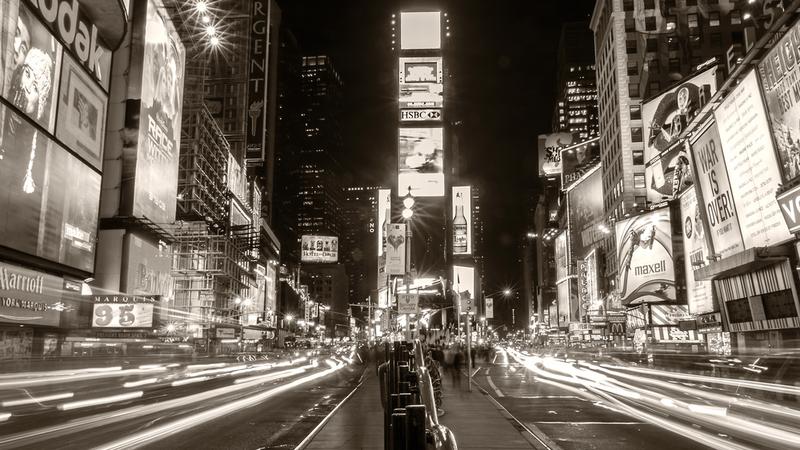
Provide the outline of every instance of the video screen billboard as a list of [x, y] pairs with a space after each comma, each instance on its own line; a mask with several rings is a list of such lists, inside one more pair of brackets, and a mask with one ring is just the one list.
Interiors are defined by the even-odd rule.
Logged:
[[335, 263], [338, 259], [338, 237], [332, 236], [302, 235], [301, 240], [301, 261], [312, 263]]
[[441, 13], [437, 11], [429, 11], [425, 12], [400, 12], [400, 48], [404, 50], [427, 49], [441, 49]]
[[619, 261], [619, 279], [617, 284], [623, 304], [628, 305], [653, 302], [672, 301], [676, 300], [675, 274], [672, 245], [672, 235], [669, 208], [664, 208], [616, 222], [617, 261]]
[[781, 39], [758, 64], [758, 70], [763, 90], [772, 131], [775, 141], [779, 162], [785, 182], [790, 182], [800, 177], [800, 102], [796, 94], [800, 83], [800, 22], [796, 21]]
[[604, 236], [598, 228], [598, 224], [602, 222], [604, 210], [603, 199], [602, 170], [597, 165], [594, 170], [571, 187], [567, 193], [569, 217], [570, 238], [572, 254], [577, 258], [582, 258], [586, 256], [594, 244], [602, 240]]
[[173, 279], [171, 275], [172, 261], [172, 252], [170, 247], [162, 243], [156, 244], [130, 233], [126, 235], [128, 260], [124, 289], [128, 294], [158, 296], [168, 299], [173, 297]]
[[25, 118], [0, 104], [0, 115], [5, 117], [0, 141], [7, 150], [0, 163], [0, 211], [6, 211], [0, 217], [0, 245], [89, 272], [93, 271], [101, 176], [56, 143], [40, 133]]
[[451, 211], [453, 231], [453, 239], [452, 246], [454, 255], [468, 255], [472, 254], [472, 227], [471, 186], [452, 186], [452, 207]]
[[[0, 39], [0, 67], [3, 71], [0, 81], [2, 85], [2, 96], [36, 123], [52, 133], [54, 127], [59, 81], [61, 70], [62, 47], [49, 30], [35, 15], [26, 3], [15, 0], [4, 0], [0, 5], [0, 23], [2, 27]], [[16, 116], [7, 118], [0, 114], [0, 119], [7, 127]], [[9, 150], [1, 149], [0, 156]]]
[[399, 134], [398, 151], [399, 155], [398, 170], [398, 195], [406, 195], [410, 186], [412, 195], [420, 197], [439, 197], [444, 195], [444, 151], [443, 132], [442, 127], [436, 128], [399, 128]]
[[[443, 73], [441, 57], [409, 57], [399, 59], [399, 106], [401, 110], [412, 108], [432, 108], [439, 111], [443, 106]], [[429, 115], [430, 120], [438, 120], [435, 116]], [[411, 116], [408, 120], [414, 120]]]
[[642, 117], [646, 132], [644, 151], [645, 163], [649, 162], [660, 153], [665, 151], [677, 141], [692, 120], [696, 117], [700, 110], [710, 99], [717, 89], [717, 74], [718, 66], [714, 66], [690, 78], [660, 95], [642, 104]]
[[707, 258], [710, 254], [706, 241], [707, 237], [701, 214], [702, 212], [698, 202], [695, 188], [690, 188], [683, 193], [680, 198], [680, 206], [682, 223], [683, 242], [685, 265], [685, 275], [688, 307], [692, 314], [701, 314], [714, 311], [714, 305], [711, 281], [695, 279], [693, 271], [707, 264]]
[[132, 213], [136, 217], [144, 216], [156, 223], [172, 223], [175, 217], [182, 104], [184, 80], [184, 65], [185, 51], [180, 39], [164, 9], [158, 8], [154, 0], [148, 0], [147, 5], [142, 70], [141, 99], [139, 115]]
[[565, 148], [560, 151], [560, 155], [562, 169], [561, 172], [562, 185], [564, 189], [568, 189], [571, 184], [579, 179], [594, 167], [600, 161], [600, 147], [598, 144], [599, 140], [593, 140], [583, 144], [578, 144]]
[[740, 229], [736, 203], [731, 190], [731, 184], [722, 151], [722, 147], [716, 122], [712, 121], [698, 134], [689, 141], [695, 166], [695, 171], [697, 175], [697, 183], [704, 202], [703, 209], [707, 218], [709, 229], [709, 236], [715, 253], [720, 254], [723, 258], [739, 252], [743, 250], [743, 243]]
[[789, 232], [778, 205], [775, 194], [782, 183], [778, 162], [776, 158], [767, 120], [755, 71], [750, 71], [721, 103], [714, 113], [718, 126], [722, 150], [731, 183], [731, 187], [745, 248], [765, 247], [779, 244], [789, 240], [794, 236]]
[[561, 157], [561, 148], [577, 142], [577, 136], [570, 133], [554, 133], [550, 134], [543, 134], [538, 136], [538, 164], [540, 176], [560, 176], [562, 172]]

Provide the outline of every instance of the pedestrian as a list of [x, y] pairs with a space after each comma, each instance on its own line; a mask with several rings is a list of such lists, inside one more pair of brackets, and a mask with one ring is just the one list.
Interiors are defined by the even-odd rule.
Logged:
[[454, 352], [453, 361], [451, 369], [452, 385], [460, 390], [461, 388], [461, 367], [463, 363], [464, 358], [460, 348], [456, 348]]

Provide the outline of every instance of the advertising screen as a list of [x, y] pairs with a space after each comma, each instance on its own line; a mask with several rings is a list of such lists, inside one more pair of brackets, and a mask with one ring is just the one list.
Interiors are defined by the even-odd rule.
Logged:
[[390, 211], [391, 205], [391, 189], [378, 189], [378, 196], [377, 220], [378, 228], [378, 240], [377, 244], [378, 250], [378, 256], [381, 256], [384, 252], [386, 241], [386, 230], [391, 221], [391, 215]]
[[763, 247], [779, 244], [792, 238], [775, 199], [775, 194], [781, 183], [780, 169], [775, 154], [755, 72], [751, 70], [723, 101], [715, 113], [718, 126], [723, 155], [731, 183], [731, 187], [745, 248]]
[[[0, 322], [10, 322], [18, 324], [53, 326], [59, 326], [61, 314], [59, 310], [52, 307], [62, 301], [63, 279], [43, 273], [0, 262]], [[2, 352], [0, 352], [0, 359], [2, 359]]]
[[586, 257], [581, 260], [579, 274], [579, 298], [583, 309], [594, 315], [604, 314], [602, 297], [600, 296], [598, 278], [598, 265], [597, 250], [592, 250]]
[[173, 298], [173, 280], [171, 275], [172, 253], [170, 247], [165, 244], [155, 244], [129, 233], [127, 237], [128, 261], [126, 283], [123, 287], [128, 294], [141, 295], [161, 296], [167, 298]]
[[387, 227], [386, 250], [385, 248], [386, 272], [389, 275], [404, 275], [406, 272], [406, 224], [402, 223], [392, 223]]
[[[101, 176], [57, 144], [40, 133], [25, 119], [4, 106], [0, 106], [0, 115], [4, 115], [7, 121], [0, 137], [7, 151], [0, 164], [0, 211], [11, 212], [0, 215], [0, 245], [89, 272], [93, 270]], [[9, 127], [9, 120], [16, 124]]]
[[570, 321], [578, 317], [577, 311], [574, 306], [578, 303], [576, 298], [576, 294], [572, 288], [571, 280], [567, 279], [558, 283], [556, 291], [557, 295], [558, 325], [560, 327], [567, 327]]
[[460, 265], [453, 265], [453, 290], [457, 293], [460, 298], [459, 312], [463, 314], [468, 312], [464, 306], [470, 307], [472, 311], [475, 311], [476, 300], [475, 293], [475, 283], [474, 268]]
[[680, 208], [681, 212], [686, 281], [687, 301], [690, 313], [700, 314], [714, 311], [714, 306], [711, 281], [704, 281], [696, 280], [693, 271], [707, 264], [707, 258], [710, 254], [708, 249], [706, 233], [701, 214], [701, 208], [698, 204], [695, 188], [690, 188], [683, 193], [680, 198]]
[[672, 247], [672, 233], [668, 207], [617, 222], [616, 227], [617, 257], [619, 264], [619, 276], [618, 285], [622, 301], [626, 306], [634, 304], [653, 302], [672, 301], [676, 300], [675, 275]]
[[398, 151], [399, 155], [398, 170], [398, 193], [405, 194], [410, 186], [412, 195], [422, 197], [439, 197], [444, 195], [444, 151], [443, 132], [442, 128], [399, 128], [399, 134]]
[[800, 86], [800, 48], [798, 44], [800, 40], [800, 22], [795, 22], [782, 38], [758, 64], [759, 77], [763, 88], [769, 118], [778, 153], [779, 164], [782, 170], [784, 181], [790, 182], [800, 177], [800, 99], [796, 94]]
[[598, 140], [593, 140], [583, 144], [579, 144], [565, 148], [560, 151], [561, 156], [562, 174], [562, 185], [565, 189], [595, 167], [600, 158], [600, 148], [598, 144]]
[[454, 186], [452, 189], [452, 208], [451, 212], [453, 229], [453, 255], [468, 255], [472, 253], [472, 245], [471, 186]]
[[399, 79], [401, 84], [409, 84], [428, 83], [441, 84], [443, 80], [442, 57], [401, 57], [399, 60]]
[[99, 170], [102, 168], [102, 157], [105, 135], [107, 95], [96, 85], [76, 62], [72, 58], [65, 54], [63, 63], [57, 116], [56, 135], [65, 144]]
[[693, 173], [686, 147], [682, 142], [676, 142], [667, 150], [659, 154], [646, 164], [645, 171], [647, 194], [648, 201], [656, 203], [667, 200], [672, 200], [681, 192], [694, 183]]
[[489, 297], [484, 298], [485, 308], [485, 315], [484, 315], [486, 319], [492, 319], [494, 318], [493, 309], [493, 298]]
[[561, 148], [577, 142], [577, 137], [570, 133], [554, 133], [552, 134], [543, 134], [538, 136], [538, 164], [540, 176], [560, 176], [562, 171], [561, 158]]
[[400, 12], [400, 48], [403, 50], [426, 49], [441, 49], [441, 13], [437, 11], [432, 11], [428, 12]]
[[709, 229], [709, 235], [714, 251], [724, 257], [743, 251], [743, 244], [740, 230], [736, 204], [734, 200], [726, 164], [722, 154], [722, 147], [716, 122], [711, 121], [699, 135], [690, 141], [690, 145], [695, 166], [697, 181], [704, 204], [702, 208], [706, 216]]
[[591, 249], [593, 245], [603, 239], [604, 235], [598, 228], [598, 224], [603, 220], [603, 197], [602, 172], [600, 167], [596, 166], [592, 172], [571, 187], [567, 193], [572, 253], [576, 258], [583, 258]]
[[378, 307], [381, 308], [387, 308], [390, 306], [389, 297], [389, 293], [388, 288], [385, 287], [378, 290]]
[[147, 5], [147, 15], [143, 56], [141, 91], [132, 214], [146, 217], [156, 223], [172, 223], [175, 218], [181, 119], [184, 79], [184, 48], [168, 17], [163, 16], [163, 9], [157, 8], [153, 0], [148, 0]]
[[330, 236], [302, 235], [301, 240], [301, 261], [312, 263], [335, 263], [338, 259], [338, 237]]
[[692, 120], [696, 117], [700, 110], [710, 99], [717, 89], [717, 72], [718, 66], [714, 66], [690, 78], [660, 95], [642, 104], [642, 115], [643, 123], [646, 129], [644, 152], [645, 162], [649, 162], [660, 153], [665, 151], [677, 141]]
[[[17, 0], [6, 0], [0, 3], [0, 23], [2, 23], [2, 34], [0, 38], [3, 74], [0, 78], [2, 85], [2, 96], [39, 125], [51, 132], [54, 128], [55, 113], [61, 69], [62, 47], [43, 23], [38, 20], [26, 4]], [[0, 118], [6, 127], [10, 126], [11, 119], [0, 113]]]
[[266, 281], [265, 285], [266, 295], [265, 305], [267, 326], [275, 326], [274, 320], [277, 309], [277, 269], [271, 264], [267, 264], [266, 269]]
[[556, 266], [556, 278], [557, 282], [563, 280], [569, 273], [568, 237], [568, 232], [561, 232], [554, 240], [555, 249], [554, 250]]
[[[399, 59], [399, 107], [403, 110], [410, 108], [433, 108], [433, 111], [440, 111], [443, 106], [443, 74], [441, 57], [411, 57]], [[439, 120], [442, 114], [428, 114], [424, 116], [413, 115], [408, 112], [400, 116], [406, 120]]]
[[153, 326], [154, 303], [112, 303], [96, 303], [93, 305], [92, 328], [148, 328]]
[[689, 313], [688, 305], [651, 305], [650, 310], [650, 321], [651, 325], [658, 326], [678, 325], [681, 320], [689, 320], [693, 317]]
[[227, 184], [228, 189], [239, 201], [243, 205], [247, 205], [248, 191], [247, 177], [245, 171], [233, 155], [229, 153], [228, 156]]

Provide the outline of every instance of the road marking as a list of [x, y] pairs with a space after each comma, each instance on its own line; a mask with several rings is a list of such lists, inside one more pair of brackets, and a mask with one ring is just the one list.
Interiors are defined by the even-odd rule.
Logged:
[[557, 424], [580, 425], [644, 425], [644, 422], [613, 422], [591, 421], [537, 421], [534, 423], [543, 424]]
[[487, 375], [486, 378], [488, 383], [493, 390], [494, 390], [498, 397], [504, 397], [504, 395], [493, 382], [491, 379], [491, 377]]
[[518, 396], [511, 396], [509, 397], [520, 399], [576, 399], [584, 401], [588, 400], [575, 396], [565, 395], [520, 395]]

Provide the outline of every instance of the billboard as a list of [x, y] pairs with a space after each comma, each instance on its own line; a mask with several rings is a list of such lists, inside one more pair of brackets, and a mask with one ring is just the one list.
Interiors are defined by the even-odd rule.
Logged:
[[389, 297], [389, 293], [388, 288], [384, 287], [378, 290], [378, 308], [387, 308], [390, 306]]
[[338, 237], [332, 236], [302, 235], [301, 240], [301, 261], [311, 263], [335, 263], [338, 259]]
[[556, 268], [556, 281], [558, 282], [566, 278], [569, 273], [569, 267], [568, 240], [568, 234], [566, 231], [562, 231], [554, 240], [555, 249], [554, 249]]
[[586, 257], [579, 261], [579, 292], [578, 292], [581, 309], [585, 310], [594, 315], [600, 314], [604, 314], [604, 308], [603, 301], [600, 295], [598, 279], [599, 277], [597, 250], [592, 250]]
[[63, 279], [28, 269], [0, 262], [0, 323], [5, 322], [20, 324], [51, 326], [59, 326], [61, 314], [59, 309], [53, 307], [62, 301]]
[[263, 161], [266, 157], [266, 139], [268, 91], [268, 79], [267, 75], [269, 62], [268, 53], [270, 37], [271, 7], [273, 2], [266, 0], [251, 0], [251, 16], [252, 24], [249, 31], [248, 75], [246, 133], [246, 158]]
[[441, 13], [437, 11], [430, 11], [426, 12], [400, 12], [400, 48], [404, 50], [427, 49], [441, 49]]
[[619, 264], [619, 276], [618, 285], [622, 301], [626, 306], [634, 304], [653, 302], [672, 301], [676, 300], [675, 273], [672, 246], [672, 235], [669, 208], [662, 208], [648, 213], [616, 222], [617, 260]]
[[99, 295], [93, 297], [93, 310], [91, 324], [92, 328], [148, 328], [153, 327], [153, 320], [155, 300], [146, 297], [119, 295]]
[[398, 314], [417, 314], [419, 311], [419, 295], [415, 293], [397, 293], [397, 310]]
[[486, 319], [490, 319], [494, 318], [493, 311], [493, 298], [489, 297], [484, 298], [485, 310], [485, 317]]
[[441, 121], [442, 115], [442, 110], [434, 108], [426, 108], [422, 109], [404, 109], [400, 110], [400, 122], [413, 122], [436, 121]]
[[383, 255], [386, 243], [386, 230], [391, 221], [391, 215], [390, 211], [391, 205], [391, 189], [378, 189], [378, 204], [377, 209], [378, 239], [377, 243], [378, 251], [378, 256]]
[[471, 186], [452, 186], [452, 211], [451, 209], [453, 232], [453, 255], [468, 255], [472, 254], [472, 238], [471, 193]]
[[[409, 108], [433, 108], [440, 111], [444, 104], [443, 93], [443, 80], [442, 57], [405, 57], [399, 59], [399, 106], [401, 110]], [[432, 120], [440, 120], [441, 114], [423, 116]], [[415, 116], [408, 116], [408, 120], [420, 120]], [[401, 112], [401, 120], [403, 115]]]
[[570, 234], [571, 252], [578, 258], [583, 258], [591, 249], [594, 244], [602, 240], [604, 236], [598, 228], [598, 224], [602, 222], [604, 213], [603, 197], [602, 172], [600, 166], [596, 166], [594, 170], [570, 188], [567, 194]]
[[687, 301], [690, 313], [701, 314], [714, 311], [713, 293], [711, 281], [705, 280], [696, 280], [693, 271], [707, 264], [707, 258], [710, 254], [706, 239], [706, 233], [701, 216], [702, 212], [697, 199], [695, 188], [690, 188], [683, 193], [680, 198], [681, 223], [682, 227]]
[[717, 89], [717, 72], [718, 66], [713, 66], [650, 100], [642, 103], [642, 115], [643, 123], [647, 130], [645, 139], [644, 152], [645, 162], [649, 162], [659, 154], [670, 148], [680, 137], [687, 128], [688, 124], [696, 117], [700, 110], [710, 99]]
[[667, 150], [657, 155], [645, 165], [646, 191], [648, 201], [655, 203], [673, 199], [679, 194], [694, 183], [693, 173], [686, 146], [681, 142], [676, 142]]
[[399, 155], [398, 170], [398, 194], [402, 192], [404, 196], [410, 186], [412, 195], [420, 197], [439, 197], [444, 195], [444, 151], [443, 132], [442, 127], [436, 128], [399, 128], [398, 151]]
[[782, 182], [778, 163], [775, 154], [767, 120], [755, 71], [750, 71], [722, 102], [714, 112], [718, 125], [722, 152], [728, 171], [733, 196], [736, 204], [741, 232], [745, 248], [764, 247], [780, 244], [792, 238], [775, 199], [775, 194]]
[[577, 141], [577, 136], [570, 133], [553, 133], [551, 134], [542, 134], [538, 136], [538, 164], [540, 176], [560, 176], [562, 171], [561, 158], [561, 148], [572, 144]]
[[758, 64], [758, 71], [767, 107], [767, 111], [778, 154], [778, 161], [781, 168], [784, 181], [788, 183], [800, 177], [800, 117], [800, 105], [795, 94], [800, 86], [800, 49], [798, 45], [800, 41], [800, 22], [795, 22], [782, 38], [767, 54]]
[[385, 255], [386, 259], [386, 273], [389, 275], [404, 275], [406, 272], [406, 224], [402, 223], [393, 223], [388, 226], [387, 231]]
[[127, 294], [137, 295], [160, 296], [168, 299], [173, 297], [173, 279], [171, 275], [172, 255], [171, 247], [163, 243], [153, 244], [131, 233], [126, 234], [128, 258], [126, 280], [123, 289]]
[[248, 186], [246, 174], [246, 171], [233, 155], [234, 154], [228, 153], [227, 178], [227, 188], [238, 200], [241, 205], [248, 205]]
[[594, 168], [600, 157], [599, 139], [595, 139], [585, 143], [572, 146], [560, 150], [562, 187], [567, 188], [572, 184]]
[[459, 314], [465, 314], [469, 312], [476, 312], [475, 279], [474, 268], [460, 265], [453, 265], [453, 289], [459, 302], [457, 306], [459, 309]]
[[5, 212], [0, 219], [0, 244], [18, 251], [43, 258], [88, 272], [93, 271], [101, 176], [62, 147], [42, 134], [26, 119], [4, 106], [0, 105], [0, 115], [5, 119], [0, 136], [5, 151], [0, 166], [0, 210]]
[[132, 129], [138, 128], [137, 141], [126, 145], [134, 147], [135, 173], [123, 175], [131, 177], [133, 185], [131, 215], [139, 217], [144, 216], [156, 223], [172, 223], [175, 218], [181, 119], [184, 79], [184, 63], [185, 51], [180, 39], [164, 9], [159, 7], [155, 0], [147, 0], [145, 31], [138, 44], [143, 46], [143, 54], [140, 97], [138, 108], [135, 101], [130, 101], [126, 127]]
[[722, 151], [722, 147], [716, 122], [712, 121], [697, 135], [689, 141], [694, 162], [697, 181], [704, 204], [702, 208], [707, 220], [709, 235], [715, 253], [725, 257], [743, 251], [743, 243], [740, 229], [736, 203], [731, 190], [731, 184]]
[[265, 285], [266, 295], [265, 301], [266, 321], [267, 326], [276, 326], [275, 319], [277, 311], [277, 289], [278, 285], [277, 278], [277, 270], [273, 264], [268, 263], [266, 267], [266, 281]]

